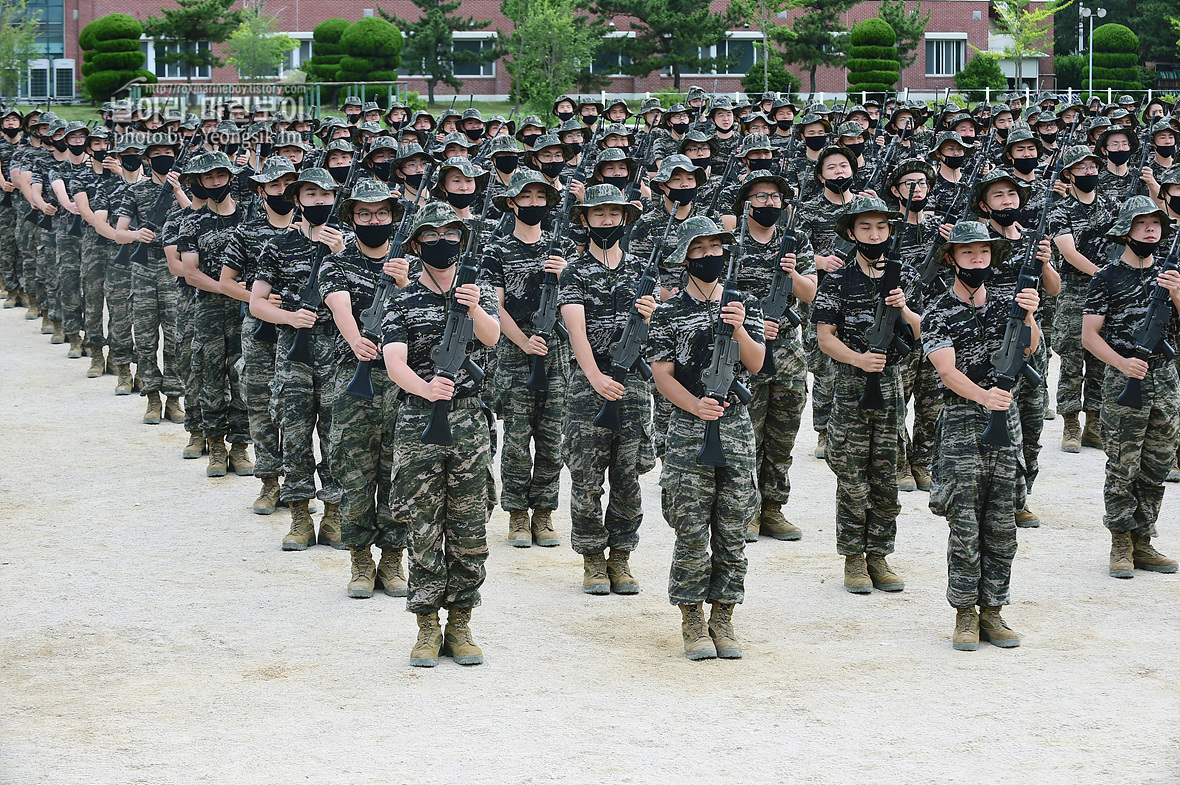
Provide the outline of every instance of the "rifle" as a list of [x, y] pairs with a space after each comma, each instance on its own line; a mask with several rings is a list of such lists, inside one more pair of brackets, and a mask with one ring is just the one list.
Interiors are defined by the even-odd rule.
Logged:
[[[964, 211], [968, 206], [962, 200], [969, 197], [979, 179], [986, 155], [979, 155], [974, 163], [971, 174], [965, 180], [960, 182], [960, 187], [953, 200], [943, 222], [952, 225], [959, 221]], [[921, 269], [921, 280], [924, 292], [935, 292], [942, 280], [941, 275], [942, 267], [937, 257], [937, 251], [941, 244], [935, 243], [928, 252]]]
[[[887, 255], [876, 306], [874, 322], [867, 335], [869, 351], [885, 355], [890, 347], [896, 346], [903, 357], [909, 353], [912, 347], [899, 333], [900, 309], [886, 304], [886, 299], [900, 284], [902, 265], [900, 258], [903, 233], [897, 228]], [[883, 410], [884, 402], [880, 386], [881, 372], [866, 373], [865, 389], [857, 405], [861, 409]], [[910, 186], [902, 221], [912, 206], [914, 187]]]
[[[1145, 361], [1155, 352], [1159, 351], [1169, 360], [1176, 358], [1176, 349], [1169, 344], [1163, 335], [1172, 318], [1173, 310], [1169, 292], [1157, 283], [1149, 296], [1148, 308], [1143, 320], [1135, 335], [1135, 357]], [[1142, 409], [1142, 379], [1128, 378], [1124, 388], [1116, 401], [1121, 405], [1138, 410]], [[1180, 238], [1180, 232], [1176, 232], [1169, 252], [1160, 270], [1160, 274], [1177, 269], [1177, 243]]]
[[[459, 304], [453, 293], [458, 287], [476, 282], [480, 268], [476, 255], [478, 228], [482, 225], [490, 199], [485, 199], [483, 212], [468, 236], [468, 244], [455, 275], [442, 340], [430, 353], [435, 366], [435, 375], [454, 380], [461, 370], [466, 370], [477, 385], [486, 377], [484, 371], [471, 358], [470, 347], [475, 339], [474, 322], [466, 306]], [[448, 416], [450, 401], [436, 400], [432, 405], [430, 416], [421, 438], [421, 443], [449, 446], [453, 441]]]
[[[148, 228], [157, 233], [165, 220], [174, 200], [172, 186], [166, 182], [161, 185], [149, 216], [144, 217], [143, 225], [139, 228]], [[144, 264], [148, 262], [149, 243], [139, 242], [129, 256], [130, 260], [139, 264]], [[191, 137], [182, 150], [180, 156], [175, 159], [171, 169], [182, 171], [183, 163], [192, 146]]]
[[[554, 331], [564, 340], [568, 340], [568, 331], [558, 320], [558, 277], [556, 273], [544, 272], [538, 307], [533, 316], [535, 334], [547, 340]], [[568, 233], [572, 205], [571, 190], [568, 186], [563, 193], [558, 218], [553, 227], [545, 259], [554, 254], [559, 239]], [[549, 389], [545, 366], [545, 355], [534, 355], [530, 376], [526, 384], [527, 390], [544, 391]], [[586, 166], [590, 156], [583, 155], [571, 178], [570, 185], [575, 180], [586, 182]], [[591, 146], [597, 137], [602, 124], [597, 123], [591, 138]]]
[[[322, 295], [319, 288], [319, 273], [326, 246], [322, 243], [317, 243], [308, 277], [298, 293], [298, 309], [317, 310], [322, 303]], [[292, 345], [286, 356], [287, 360], [311, 365], [312, 361], [309, 342], [310, 328], [297, 328]], [[350, 191], [357, 169], [358, 162], [365, 157], [367, 146], [363, 145], [359, 155], [354, 155], [345, 181], [336, 191], [333, 201], [329, 220], [326, 225], [331, 225], [331, 221], [336, 217], [344, 194]]]
[[[611, 362], [610, 375], [617, 382], [624, 383], [627, 374], [633, 369], [637, 369], [645, 380], [650, 380], [652, 376], [650, 367], [641, 355], [643, 346], [646, 342], [649, 326], [633, 303], [629, 311], [627, 320], [618, 340], [611, 344]], [[657, 260], [675, 220], [676, 213], [682, 205], [675, 201], [660, 241], [654, 245], [642, 275], [636, 287], [636, 300], [653, 294], [658, 283]], [[619, 401], [604, 400], [601, 408], [592, 424], [618, 432], [622, 429], [619, 413]]]
[[1147, 159], [1152, 149], [1152, 136], [1149, 129], [1148, 133], [1142, 145], [1140, 153], [1140, 157], [1136, 167], [1132, 172], [1131, 182], [1124, 197], [1124, 201], [1140, 193], [1140, 189], [1144, 184], [1141, 178], [1140, 174], [1142, 170], [1147, 164]]
[[[362, 311], [358, 323], [360, 335], [376, 345], [380, 345], [380, 328], [385, 315], [385, 303], [397, 288], [394, 279], [383, 272], [376, 288], [370, 305]], [[393, 238], [385, 262], [401, 256], [413, 218], [419, 206], [423, 191], [419, 190], [413, 203], [404, 213]], [[352, 379], [344, 393], [367, 400], [372, 400], [374, 394], [370, 372], [372, 360], [363, 360], [359, 363]], [[428, 171], [431, 165], [427, 164]]]
[[[723, 321], [722, 312], [728, 304], [738, 299], [735, 280], [747, 233], [747, 227], [751, 206], [747, 202], [742, 216], [737, 251], [730, 255], [727, 274], [719, 304], [719, 309], [715, 325], [712, 355], [709, 367], [702, 372], [702, 381], [705, 395], [723, 404], [729, 393], [734, 393], [742, 403], [747, 405], [753, 400], [753, 393], [736, 377], [735, 365], [740, 362], [740, 347], [733, 335], [734, 327]], [[706, 422], [702, 444], [696, 459], [698, 464], [712, 466], [728, 466], [722, 443], [720, 431], [721, 418]]]
[[731, 155], [728, 160], [720, 180], [718, 183], [709, 207], [706, 212], [706, 217], [712, 219], [717, 210], [719, 199], [731, 176], [735, 165], [738, 159], [736, 155]]
[[[781, 262], [782, 257], [788, 254], [795, 253], [798, 246], [798, 236], [795, 230], [795, 226], [802, 199], [801, 186], [792, 205], [791, 213], [785, 226], [779, 252], [775, 258], [775, 271], [768, 294], [761, 301], [765, 320], [779, 322], [785, 315], [793, 330], [803, 322], [798, 314], [791, 308], [789, 303], [793, 293], [793, 279], [790, 273], [782, 269]], [[768, 340], [763, 365], [759, 373], [772, 375], [777, 372]]]

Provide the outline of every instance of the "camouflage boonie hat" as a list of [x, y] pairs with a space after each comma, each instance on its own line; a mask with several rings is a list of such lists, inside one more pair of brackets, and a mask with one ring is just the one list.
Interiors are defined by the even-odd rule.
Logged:
[[1035, 135], [1025, 126], [1013, 126], [1004, 144], [1004, 153], [1009, 153], [1010, 149], [1018, 143], [1027, 142], [1033, 142], [1036, 146], [1039, 159], [1044, 153], [1044, 148], [1043, 143], [1039, 137]]
[[1108, 115], [1109, 118], [1113, 124], [1121, 124], [1122, 120], [1126, 119], [1130, 120], [1130, 127], [1137, 128], [1140, 124], [1138, 118], [1133, 114], [1121, 109], [1116, 109]]
[[297, 174], [294, 166], [288, 158], [280, 155], [272, 155], [265, 159], [259, 172], [249, 175], [249, 179], [256, 184], [261, 185], [273, 182], [283, 176], [289, 174]]
[[408, 126], [414, 126], [418, 120], [424, 117], [428, 118], [430, 122], [430, 130], [432, 130], [436, 127], [437, 123], [433, 115], [428, 112], [423, 110], [414, 112], [409, 121]]
[[853, 121], [845, 121], [838, 126], [836, 134], [837, 138], [862, 136], [867, 132], [859, 122]]
[[717, 141], [712, 135], [706, 134], [698, 130], [692, 130], [687, 133], [677, 146], [677, 152], [683, 154], [684, 148], [689, 144], [698, 144], [705, 143], [710, 149], [710, 156], [715, 158], [719, 153], [719, 147]]
[[355, 106], [359, 108], [363, 107], [364, 103], [359, 96], [349, 95], [344, 99], [339, 108], [340, 111], [344, 111], [345, 107], [351, 106]]
[[1121, 106], [1131, 105], [1132, 106], [1137, 106], [1138, 101], [1134, 98], [1126, 93], [1118, 98], [1116, 103]]
[[1058, 124], [1059, 121], [1057, 115], [1051, 112], [1041, 112], [1029, 117], [1029, 124], [1034, 127], [1043, 124]]
[[107, 139], [111, 136], [111, 132], [106, 128], [102, 126], [97, 126], [89, 130], [87, 142], [97, 139]]
[[457, 144], [469, 150], [479, 147], [482, 142], [476, 141], [472, 141], [462, 132], [457, 131], [447, 135], [439, 146], [438, 156], [441, 160], [441, 156], [445, 154], [446, 147], [452, 144]]
[[692, 115], [692, 111], [683, 103], [676, 103], [667, 109], [665, 113], [661, 116], [659, 126], [669, 130], [671, 126], [670, 119], [673, 115], [682, 114]]
[[837, 220], [835, 226], [837, 235], [847, 240], [853, 240], [852, 229], [855, 220], [858, 216], [870, 213], [879, 213], [885, 215], [890, 222], [901, 218], [900, 212], [891, 210], [883, 200], [878, 197], [868, 196], [858, 196], [851, 201]]
[[1165, 238], [1171, 233], [1172, 222], [1166, 211], [1161, 208], [1150, 197], [1143, 195], [1137, 195], [1131, 197], [1122, 203], [1117, 216], [1113, 224], [1106, 234], [1107, 238], [1125, 241], [1135, 219], [1143, 216], [1154, 215], [1159, 217], [1161, 224], [1161, 240]]
[[39, 114], [35, 122], [35, 125], [50, 124], [59, 119], [55, 113], [47, 110]]
[[188, 113], [181, 122], [179, 128], [185, 130], [197, 130], [201, 124], [201, 120], [194, 114]]
[[1007, 104], [1001, 103], [994, 103], [990, 105], [990, 112], [993, 120], [1001, 114], [1005, 113], [1012, 114], [1012, 110]]
[[1180, 185], [1180, 167], [1173, 166], [1166, 170], [1159, 182], [1161, 189], [1165, 186], [1172, 185]]
[[1139, 150], [1140, 146], [1139, 136], [1133, 130], [1120, 126], [1114, 126], [1109, 124], [1099, 135], [1094, 146], [1096, 150], [1102, 148], [1107, 147], [1109, 138], [1115, 134], [1122, 134], [1128, 139], [1130, 151], [1133, 153]]
[[485, 152], [489, 160], [497, 154], [509, 154], [518, 155], [522, 154], [525, 150], [524, 146], [511, 135], [499, 135], [492, 138], [488, 143]]
[[369, 133], [375, 136], [380, 136], [389, 135], [389, 131], [381, 126], [378, 122], [370, 121], [362, 122], [357, 128], [357, 134]]
[[676, 247], [666, 262], [667, 266], [673, 267], [685, 264], [687, 253], [692, 242], [700, 238], [708, 238], [715, 237], [721, 240], [725, 245], [732, 245], [735, 241], [735, 236], [705, 216], [693, 216], [684, 221], [679, 227]]
[[1008, 257], [1011, 250], [1011, 243], [1003, 237], [992, 236], [986, 224], [972, 220], [957, 222], [952, 228], [947, 241], [940, 246], [935, 258], [942, 264], [949, 267], [954, 267], [953, 263], [947, 260], [947, 255], [952, 253], [955, 245], [983, 242], [990, 244], [992, 254], [991, 265], [994, 266]]
[[909, 174], [918, 173], [922, 174], [926, 179], [928, 188], [932, 188], [937, 177], [933, 168], [925, 159], [915, 158], [907, 158], [899, 163], [887, 179], [885, 183], [885, 191], [890, 194], [892, 188], [897, 187], [899, 192], [903, 192], [901, 199], [905, 198], [904, 189], [899, 185], [901, 178]]
[[64, 121], [59, 119], [55, 119], [49, 123], [49, 130], [43, 135], [51, 137], [56, 135], [60, 132], [64, 132], [64, 131], [68, 124]]
[[982, 124], [973, 116], [966, 113], [961, 113], [950, 118], [948, 122], [948, 128], [953, 129], [959, 124], [963, 122], [970, 122], [977, 135], [982, 129]]
[[561, 194], [538, 172], [534, 170], [521, 168], [514, 172], [504, 192], [492, 197], [493, 204], [503, 213], [512, 212], [507, 203], [508, 199], [517, 197], [526, 186], [534, 184], [542, 186], [545, 192], [547, 206], [551, 209], [556, 207], [561, 198]]
[[326, 145], [323, 149], [323, 156], [321, 160], [326, 161], [329, 153], [334, 152], [346, 152], [352, 155], [356, 155], [358, 151], [349, 139], [336, 139]]
[[343, 129], [349, 129], [351, 134], [351, 126], [340, 118], [334, 117], [324, 117], [321, 121], [316, 133], [326, 139], [330, 136], [333, 130], [338, 128]]
[[1152, 126], [1149, 133], [1149, 137], [1154, 144], [1154, 138], [1156, 134], [1167, 131], [1166, 132], [1176, 133], [1175, 129], [1168, 121], [1162, 120]]
[[707, 95], [704, 89], [696, 85], [690, 85], [686, 94], [685, 104], [692, 100], [700, 99], [704, 99]]
[[569, 145], [561, 141], [556, 134], [544, 134], [535, 141], [534, 146], [526, 151], [526, 155], [534, 156], [543, 149], [549, 147], [560, 147], [562, 150], [563, 158], [567, 160], [573, 157], [573, 150]]
[[1100, 156], [1085, 145], [1075, 145], [1066, 149], [1062, 154], [1062, 166], [1063, 170], [1067, 170], [1076, 164], [1088, 158], [1093, 158], [1100, 167], [1102, 163]]
[[736, 216], [742, 215], [743, 205], [753, 190], [754, 186], [760, 183], [773, 183], [782, 195], [783, 202], [793, 199], [796, 193], [795, 188], [786, 180], [780, 176], [767, 172], [756, 172], [742, 182], [738, 190], [732, 206], [732, 214]]
[[447, 192], [444, 186], [446, 172], [452, 169], [457, 170], [465, 176], [475, 180], [476, 193], [480, 193], [485, 190], [491, 173], [475, 165], [469, 158], [457, 157], [447, 159], [440, 165], [437, 171], [436, 184], [431, 194], [440, 199], [444, 199]]
[[628, 140], [628, 145], [633, 145], [635, 142], [635, 135], [633, 130], [624, 124], [617, 123], [607, 125], [603, 130], [599, 137], [597, 144], [600, 149], [605, 149], [605, 142], [607, 137], [612, 136], [622, 136]]
[[480, 123], [484, 123], [481, 112], [478, 108], [470, 107], [472, 108], [465, 109], [460, 116], [460, 122], [472, 119], [479, 121]]
[[395, 167], [399, 167], [404, 162], [416, 156], [422, 156], [428, 159], [426, 163], [432, 163], [431, 157], [419, 144], [411, 142], [402, 146], [395, 156]]
[[723, 110], [732, 111], [735, 109], [735, 103], [727, 96], [723, 95], [715, 98], [712, 103], [706, 116], [711, 120], [714, 112]]
[[537, 115], [530, 115], [523, 118], [513, 135], [517, 140], [523, 142], [521, 138], [527, 128], [536, 128], [540, 130], [541, 134], [545, 134], [546, 126]]
[[991, 186], [997, 183], [1006, 182], [1015, 187], [1019, 196], [1018, 208], [1023, 208], [1028, 202], [1031, 196], [1032, 188], [1001, 169], [996, 169], [978, 181], [970, 194], [970, 209], [978, 213], [980, 203], [984, 201]]
[[408, 236], [409, 240], [415, 240], [422, 229], [440, 230], [451, 224], [458, 224], [462, 230], [461, 246], [466, 243], [469, 232], [467, 226], [457, 214], [451, 205], [443, 201], [431, 201], [423, 205], [415, 215]]
[[358, 203], [372, 204], [387, 201], [391, 202], [392, 220], [395, 224], [400, 221], [406, 209], [399, 199], [391, 194], [387, 184], [375, 179], [365, 178], [355, 183], [348, 197], [343, 200], [337, 215], [341, 222], [353, 226], [352, 211], [353, 207]]
[[313, 146], [304, 143], [299, 132], [285, 131], [276, 135], [273, 140], [273, 149], [277, 150], [284, 147], [295, 147], [305, 152], [312, 150]]
[[773, 153], [774, 149], [770, 142], [768, 135], [760, 133], [752, 133], [746, 135], [743, 139], [738, 155], [743, 158], [751, 152], [758, 151], [768, 151]]
[[590, 129], [576, 117], [563, 122], [554, 131], [559, 137], [568, 133], [577, 133], [581, 135], [583, 142], [588, 141], [588, 134], [592, 133]]
[[639, 114], [643, 115], [653, 111], [664, 112], [659, 98], [650, 97], [644, 99], [641, 103]]
[[145, 135], [138, 133], [126, 133], [121, 136], [111, 151], [117, 155], [131, 149], [142, 150], [146, 150]]
[[634, 176], [634, 174], [639, 165], [635, 159], [627, 155], [625, 151], [619, 148], [604, 148], [595, 160], [593, 167], [593, 171], [595, 175], [599, 175], [600, 169], [603, 164], [615, 162], [620, 162], [624, 163], [627, 169], [629, 178]]
[[642, 212], [638, 206], [626, 200], [622, 191], [613, 185], [604, 184], [590, 186], [586, 188], [584, 201], [571, 207], [570, 216], [571, 223], [579, 223], [590, 208], [601, 206], [617, 206], [625, 210], [626, 224], [631, 224], [635, 222]]
[[576, 113], [578, 103], [574, 98], [566, 94], [563, 94], [558, 96], [553, 100], [551, 112], [556, 116], [556, 107], [563, 102], [569, 102], [573, 108], [575, 115]]
[[338, 190], [341, 186], [335, 182], [330, 173], [325, 169], [318, 167], [310, 167], [300, 171], [297, 179], [286, 187], [283, 196], [289, 201], [297, 201], [298, 190], [305, 184], [315, 185], [323, 190], [334, 192]]
[[675, 154], [662, 159], [658, 173], [651, 177], [651, 183], [666, 183], [676, 170], [682, 170], [693, 174], [698, 187], [705, 184], [707, 177], [704, 169], [694, 164], [685, 155]]
[[506, 127], [509, 135], [513, 134], [516, 126], [515, 121], [507, 120], [503, 115], [494, 115], [485, 121], [485, 128], [489, 133], [494, 123], [500, 125], [496, 129], [496, 134], [495, 138], [503, 135], [498, 133], [501, 127]]
[[78, 131], [86, 132], [88, 137], [90, 135], [89, 130], [85, 123], [77, 121], [72, 121], [65, 125], [65, 136], [67, 136]]
[[176, 150], [180, 148], [180, 142], [178, 138], [170, 134], [160, 133], [151, 133], [146, 136], [145, 143], [145, 149], [158, 146], [163, 146], [170, 147]]
[[380, 112], [381, 110], [380, 106], [374, 101], [366, 101], [362, 107], [362, 113], [366, 114], [373, 111]]
[[598, 110], [598, 114], [601, 115], [605, 112], [605, 106], [602, 102], [592, 99], [579, 98], [575, 103], [575, 115], [580, 115], [581, 108], [585, 106], [593, 106]]
[[621, 106], [624, 108], [626, 117], [630, 118], [633, 114], [625, 100], [620, 98], [615, 98], [613, 99], [609, 99], [606, 103], [606, 111], [608, 112], [616, 106]]
[[776, 95], [772, 102], [770, 113], [772, 116], [778, 108], [788, 107], [798, 113], [798, 108], [790, 99], [787, 95]]
[[367, 160], [371, 155], [380, 150], [391, 150], [396, 158], [398, 150], [396, 138], [391, 136], [381, 136], [373, 138], [365, 151], [363, 160]]
[[952, 131], [943, 131], [938, 137], [936, 142], [931, 149], [931, 153], [938, 152], [945, 143], [952, 142], [957, 143], [964, 148], [968, 150], [972, 150], [976, 147], [976, 143], [971, 141], [965, 140], [959, 133]]
[[820, 124], [824, 127], [825, 134], [831, 132], [831, 125], [829, 121], [819, 115], [812, 113], [807, 113], [795, 119], [793, 129], [800, 140], [804, 137], [804, 130], [808, 125]]
[[223, 151], [212, 151], [193, 159], [185, 169], [185, 175], [197, 175], [213, 171], [217, 169], [226, 169], [233, 175], [237, 175], [242, 171], [242, 167], [235, 165]]

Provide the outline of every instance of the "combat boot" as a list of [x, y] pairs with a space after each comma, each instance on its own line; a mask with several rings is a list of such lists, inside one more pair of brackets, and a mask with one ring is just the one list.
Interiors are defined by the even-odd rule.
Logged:
[[224, 477], [227, 473], [227, 465], [228, 457], [224, 440], [222, 436], [217, 436], [208, 438], [208, 442], [209, 458], [206, 473], [208, 477]]
[[181, 406], [180, 398], [175, 396], [167, 396], [164, 411], [164, 417], [173, 423], [183, 423], [185, 418], [185, 413]]
[[87, 372], [87, 378], [98, 378], [104, 375], [106, 368], [106, 362], [103, 355], [103, 350], [101, 346], [96, 349], [91, 349], [91, 361], [90, 366]]
[[751, 542], [755, 542], [758, 540], [760, 528], [760, 518], [756, 515], [748, 526], [745, 533], [744, 538], [747, 543]]
[[417, 641], [410, 654], [410, 665], [416, 667], [436, 667], [443, 640], [437, 611], [426, 613], [416, 613], [419, 629], [419, 633]]
[[1081, 428], [1078, 420], [1079, 416], [1077, 412], [1063, 415], [1063, 433], [1061, 445], [1062, 451], [1069, 453], [1079, 453], [1081, 445]]
[[7, 297], [4, 302], [3, 307], [5, 309], [11, 309], [17, 306], [21, 297], [20, 292], [14, 289], [9, 291]]
[[1142, 570], [1163, 573], [1176, 573], [1178, 568], [1177, 561], [1169, 558], [1160, 553], [1152, 546], [1150, 536], [1137, 536], [1132, 533], [1131, 538], [1133, 546], [1133, 551], [1132, 555], [1134, 567]]
[[606, 568], [611, 590], [615, 593], [623, 595], [631, 595], [638, 594], [640, 589], [639, 584], [630, 572], [629, 563], [629, 552], [612, 548], [606, 563]]
[[732, 625], [733, 604], [727, 603], [713, 602], [707, 629], [715, 647], [718, 658], [727, 659], [742, 659], [742, 652]]
[[262, 479], [262, 488], [252, 507], [253, 513], [261, 515], [268, 515], [273, 514], [278, 504], [279, 495], [280, 491], [279, 486], [279, 481], [277, 477], [266, 477]]
[[719, 655], [713, 640], [707, 632], [701, 603], [687, 605], [679, 605], [682, 615], [682, 635], [684, 643], [685, 656], [690, 660], [714, 659]]
[[1180, 482], [1180, 464], [1174, 463], [1167, 476], [1165, 481], [1172, 483]]
[[27, 308], [25, 316], [25, 319], [30, 321], [35, 320], [41, 315], [38, 303], [35, 297], [31, 294], [27, 294], [26, 297]]
[[531, 527], [532, 540], [540, 547], [554, 547], [560, 545], [560, 538], [553, 528], [551, 518], [552, 514], [551, 510], [538, 509], [533, 511]]
[[1040, 518], [1025, 505], [1022, 509], [1015, 512], [1015, 526], [1022, 528], [1038, 528], [1040, 525]]
[[867, 571], [873, 586], [879, 590], [889, 592], [899, 592], [904, 590], [905, 583], [888, 564], [884, 555], [880, 554], [867, 554], [866, 563]]
[[402, 565], [402, 549], [383, 549], [376, 573], [377, 583], [386, 595], [394, 597], [403, 597], [408, 596], [408, 585]]
[[80, 334], [69, 334], [65, 336], [69, 344], [69, 349], [67, 355], [68, 359], [77, 359], [83, 357], [83, 351]]
[[980, 636], [979, 631], [979, 617], [975, 608], [958, 608], [953, 636], [953, 649], [964, 651], [974, 651], [978, 649]]
[[1084, 447], [1103, 449], [1102, 429], [1101, 427], [1100, 412], [1096, 411], [1085, 411], [1085, 426], [1080, 438], [1080, 445]]
[[202, 431], [194, 431], [189, 434], [189, 441], [182, 451], [182, 459], [197, 459], [207, 452], [207, 442]]
[[1043, 417], [1044, 421], [1050, 421], [1055, 420], [1056, 416], [1056, 412], [1050, 405], [1045, 410]]
[[64, 332], [63, 323], [59, 320], [52, 320], [51, 324], [52, 330], [50, 342], [53, 345], [58, 345], [66, 343], [66, 336]]
[[162, 407], [159, 392], [150, 392], [146, 395], [148, 402], [147, 408], [142, 421], [145, 424], [160, 424], [162, 420]]
[[250, 459], [246, 443], [237, 442], [230, 445], [228, 457], [228, 467], [238, 476], [252, 476], [254, 471], [254, 464]]
[[1110, 555], [1109, 573], [1112, 577], [1129, 579], [1134, 577], [1133, 571], [1135, 566], [1132, 555], [1134, 547], [1130, 532], [1126, 531], [1112, 531], [1112, 545]]
[[532, 538], [528, 510], [510, 510], [509, 515], [509, 528], [508, 541], [510, 545], [519, 548], [531, 548]]
[[911, 464], [911, 472], [918, 490], [926, 492], [929, 492], [932, 484], [932, 478], [928, 467], [924, 465], [917, 465]]
[[800, 540], [802, 536], [801, 529], [789, 522], [782, 513], [780, 503], [768, 502], [762, 505], [759, 521], [759, 534], [770, 536], [777, 540], [787, 541]]
[[917, 485], [911, 469], [908, 465], [904, 465], [898, 469], [897, 479], [898, 489], [901, 492], [913, 492], [917, 490]]
[[451, 656], [455, 663], [461, 665], [475, 665], [482, 664], [484, 660], [482, 650], [473, 642], [469, 625], [472, 608], [451, 606], [448, 610], [448, 618], [444, 633], [442, 653]]
[[600, 595], [610, 594], [611, 584], [608, 575], [606, 561], [602, 553], [595, 554], [584, 554], [584, 569], [583, 592], [587, 594]]
[[978, 623], [978, 631], [979, 639], [987, 641], [1000, 648], [1009, 648], [1018, 647], [1021, 642], [1020, 636], [1009, 627], [1000, 615], [1001, 607], [981, 607]]
[[302, 551], [316, 543], [314, 524], [308, 510], [308, 500], [290, 501], [291, 515], [291, 530], [283, 539], [281, 548], [285, 551]]
[[54, 330], [52, 321], [49, 317], [47, 312], [43, 312], [40, 314], [42, 322], [40, 329], [40, 333], [44, 335], [52, 335]]
[[347, 594], [348, 598], [365, 599], [370, 598], [374, 595], [375, 581], [375, 568], [370, 547], [364, 546], [351, 548], [351, 575], [347, 587]]
[[814, 452], [814, 458], [822, 460], [826, 459], [826, 430], [819, 430], [817, 433], [817, 445]]
[[120, 396], [130, 395], [132, 391], [133, 381], [129, 364], [117, 365], [117, 381], [115, 389], [115, 395]]
[[872, 592], [873, 584], [868, 572], [864, 554], [847, 555], [844, 570], [844, 588], [851, 593], [868, 594]]
[[346, 548], [341, 539], [341, 523], [339, 505], [335, 503], [325, 502], [323, 515], [320, 522], [318, 542], [321, 545], [327, 545], [338, 550]]

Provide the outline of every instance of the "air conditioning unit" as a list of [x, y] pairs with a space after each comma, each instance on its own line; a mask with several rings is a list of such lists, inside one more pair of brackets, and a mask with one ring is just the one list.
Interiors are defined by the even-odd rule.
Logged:
[[28, 95], [31, 100], [38, 101], [47, 99], [50, 95], [51, 84], [50, 79], [51, 64], [48, 59], [29, 60], [28, 83]]
[[75, 96], [75, 61], [71, 59], [55, 59], [53, 63], [54, 81], [54, 97], [59, 100], [72, 100]]

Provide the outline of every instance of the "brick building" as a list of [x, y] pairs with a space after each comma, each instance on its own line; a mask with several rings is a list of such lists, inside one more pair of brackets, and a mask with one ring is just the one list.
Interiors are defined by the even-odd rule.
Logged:
[[[996, 34], [988, 0], [924, 0], [921, 8], [931, 14], [924, 43], [919, 47], [916, 62], [902, 73], [901, 87], [926, 97], [953, 85], [953, 75], [970, 57], [974, 46], [984, 51], [1003, 51], [1004, 36]], [[30, 96], [39, 100], [49, 93], [64, 101], [80, 91], [82, 57], [77, 42], [79, 31], [93, 19], [118, 11], [140, 18], [160, 11], [157, 0], [29, 0], [29, 7], [42, 13], [44, 58], [34, 62], [27, 87]], [[289, 54], [286, 68], [296, 68], [313, 53], [312, 29], [327, 18], [338, 17], [354, 20], [375, 14], [378, 0], [338, 0], [332, 3], [289, 0], [278, 13], [282, 29], [300, 42], [300, 47]], [[740, 91], [740, 76], [761, 66], [754, 44], [761, 36], [754, 27], [734, 28], [725, 39], [707, 51], [708, 56], [727, 56], [737, 60], [727, 73], [683, 74], [681, 89], [692, 83], [711, 89], [716, 78], [719, 92]], [[471, 49], [489, 46], [500, 31], [509, 32], [512, 23], [500, 13], [499, 0], [466, 0], [462, 12], [492, 22], [486, 31], [456, 33], [454, 46]], [[500, 99], [508, 96], [512, 80], [502, 60], [482, 66], [462, 67], [462, 93]], [[606, 92], [636, 97], [673, 86], [672, 75], [655, 72], [645, 77], [616, 76]], [[184, 82], [186, 77], [177, 67], [158, 62], [156, 54], [178, 43], [143, 41], [147, 69], [153, 71], [161, 82]], [[1041, 58], [1028, 58], [1023, 67], [1024, 82], [1034, 88], [1052, 88], [1052, 48]], [[820, 69], [816, 76], [816, 90], [828, 96], [844, 94], [845, 74], [844, 69]], [[238, 82], [235, 70], [220, 66], [194, 75], [194, 83]], [[407, 0], [381, 0], [382, 7], [403, 17], [415, 18], [418, 10]], [[876, 3], [862, 3], [846, 14], [846, 26], [876, 14]], [[592, 69], [611, 75], [620, 71], [618, 58], [598, 57]], [[404, 73], [411, 89], [425, 93], [425, 83], [407, 63]], [[613, 35], [627, 36], [627, 20], [619, 18]], [[1012, 81], [1015, 70], [1013, 62], [1000, 63]], [[803, 91], [808, 92], [809, 75], [803, 72]], [[450, 91], [446, 86], [440, 86], [439, 94]], [[720, 8], [727, 0], [713, 0]]]

